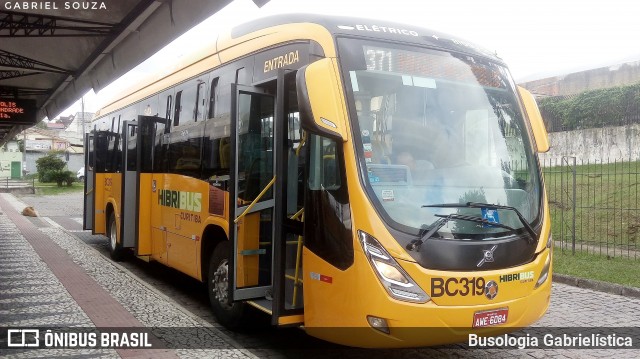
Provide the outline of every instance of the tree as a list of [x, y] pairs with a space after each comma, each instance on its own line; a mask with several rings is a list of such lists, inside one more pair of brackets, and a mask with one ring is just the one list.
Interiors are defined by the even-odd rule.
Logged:
[[50, 151], [47, 155], [36, 160], [36, 165], [38, 176], [38, 180], [41, 182], [55, 182], [54, 173], [63, 171], [66, 165], [64, 161], [58, 157], [59, 151]]

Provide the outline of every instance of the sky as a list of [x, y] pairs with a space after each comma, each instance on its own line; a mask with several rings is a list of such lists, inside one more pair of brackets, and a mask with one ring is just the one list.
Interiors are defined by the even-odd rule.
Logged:
[[[640, 5], [634, 0], [581, 1], [575, 0], [541, 0], [529, 1], [507, 0], [441, 0], [437, 1], [421, 0], [272, 0], [260, 9], [250, 0], [234, 0], [231, 4], [189, 31], [127, 74], [104, 89], [97, 95], [90, 91], [85, 97], [85, 112], [96, 112], [104, 102], [126, 87], [123, 83], [131, 83], [166, 67], [172, 59], [176, 61], [195, 45], [202, 44], [202, 38], [255, 18], [276, 14], [297, 12], [369, 18], [416, 25], [450, 34], [477, 44], [494, 52], [506, 62], [516, 82], [536, 79], [640, 60]], [[80, 100], [61, 114], [70, 115], [80, 111]]]

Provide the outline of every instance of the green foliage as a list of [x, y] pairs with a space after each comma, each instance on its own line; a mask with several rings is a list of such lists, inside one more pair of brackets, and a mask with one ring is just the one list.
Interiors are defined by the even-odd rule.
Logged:
[[637, 275], [638, 261], [631, 258], [610, 257], [578, 251], [573, 256], [570, 249], [564, 251], [560, 248], [556, 247], [554, 250], [553, 265], [553, 272], [572, 276], [599, 280], [627, 286], [640, 287], [640, 277]]
[[70, 193], [74, 192], [83, 191], [84, 187], [83, 183], [73, 182], [71, 186], [62, 186], [60, 187], [53, 183], [41, 183], [36, 181], [35, 183], [36, 195], [61, 195]]
[[41, 182], [55, 182], [53, 173], [63, 171], [66, 165], [64, 161], [58, 157], [59, 151], [51, 151], [47, 155], [36, 160], [36, 165], [38, 176], [38, 180]]
[[50, 174], [51, 182], [56, 182], [58, 186], [58, 187], [62, 187], [64, 183], [67, 187], [71, 186], [76, 179], [74, 173], [70, 171], [52, 171], [48, 173]]
[[574, 96], [562, 96], [539, 99], [538, 104], [549, 131], [571, 130], [598, 127], [617, 125], [638, 117], [638, 104], [640, 100], [640, 84], [587, 91]]

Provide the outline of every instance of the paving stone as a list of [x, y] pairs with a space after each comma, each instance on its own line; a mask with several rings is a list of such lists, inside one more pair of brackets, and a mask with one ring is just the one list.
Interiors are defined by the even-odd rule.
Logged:
[[[214, 320], [206, 302], [197, 291], [183, 289], [175, 282], [152, 276], [154, 271], [165, 272], [152, 264], [131, 262], [114, 265], [105, 255], [107, 248], [107, 238], [76, 230], [70, 232], [53, 225], [39, 229], [67, 252], [70, 257], [142, 323], [146, 326], [196, 327], [206, 325]], [[462, 344], [430, 348], [391, 350], [369, 350], [346, 348], [327, 343], [319, 348], [317, 344], [309, 344], [309, 350], [292, 350], [277, 346], [278, 333], [282, 333], [291, 341], [317, 343], [314, 339], [306, 336], [299, 330], [291, 329], [260, 332], [256, 335], [229, 332], [213, 323], [210, 334], [215, 348], [218, 344], [220, 349], [179, 349], [175, 351], [181, 358], [240, 358], [250, 354], [263, 358], [320, 358], [335, 357], [376, 359], [401, 358], [488, 358], [492, 359], [517, 357], [528, 358], [601, 358], [605, 357], [628, 358], [640, 357], [639, 350], [601, 349], [586, 350], [578, 349], [475, 349]], [[637, 328], [640, 324], [640, 299], [620, 296], [554, 282], [550, 309], [545, 316], [530, 329], [542, 334], [554, 327], [599, 327], [604, 326]], [[68, 218], [57, 220], [62, 214], [57, 211], [59, 204], [52, 196], [22, 198], [30, 204], [36, 203], [36, 209], [50, 217], [54, 222], [66, 228], [72, 222], [81, 223], [82, 197], [77, 195], [69, 197], [70, 209], [64, 213]], [[15, 284], [25, 270], [30, 271], [31, 263], [25, 268], [21, 263], [8, 258], [6, 264], [0, 264], [0, 279], [6, 273], [9, 285]], [[25, 292], [17, 285], [11, 288], [0, 287], [0, 320], [10, 301]], [[8, 230], [7, 235], [15, 241], [20, 241], [20, 232], [11, 232], [11, 223], [0, 222], [0, 231]], [[250, 352], [234, 350], [229, 344], [225, 344], [225, 336], [230, 337], [241, 346], [251, 348]], [[54, 291], [45, 295], [33, 295], [29, 300], [46, 302], [49, 295], [54, 296], [63, 295]], [[174, 334], [172, 339], [179, 343], [189, 343], [192, 338]], [[11, 277], [11, 269], [22, 271], [18, 275]], [[8, 248], [0, 240], [0, 253]], [[16, 305], [13, 309], [16, 313], [25, 308]], [[30, 280], [26, 284], [38, 285], [39, 281]], [[637, 333], [637, 329], [629, 329], [629, 333]], [[10, 251], [6, 253], [18, 253], [23, 250]], [[32, 260], [38, 261], [38, 257], [32, 255]], [[184, 313], [186, 307], [190, 313]]]

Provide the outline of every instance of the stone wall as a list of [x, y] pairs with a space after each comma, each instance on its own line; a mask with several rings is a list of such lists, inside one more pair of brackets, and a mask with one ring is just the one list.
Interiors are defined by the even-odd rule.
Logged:
[[640, 124], [634, 124], [626, 126], [597, 128], [570, 131], [549, 133], [551, 147], [550, 151], [544, 154], [540, 154], [540, 160], [544, 163], [560, 163], [562, 156], [575, 156], [578, 162], [603, 163], [621, 159], [635, 161], [640, 160]]

